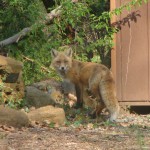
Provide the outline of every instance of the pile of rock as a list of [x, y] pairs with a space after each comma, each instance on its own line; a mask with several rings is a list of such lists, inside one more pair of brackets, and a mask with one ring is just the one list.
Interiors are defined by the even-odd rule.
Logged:
[[[50, 123], [62, 124], [64, 123], [66, 119], [65, 117], [65, 113], [63, 109], [58, 107], [64, 104], [64, 100], [69, 97], [67, 97], [69, 93], [76, 95], [74, 85], [73, 85], [67, 81], [65, 82], [57, 81], [54, 79], [50, 79], [36, 83], [26, 87], [25, 89], [25, 93], [24, 92], [24, 85], [22, 79], [22, 70], [23, 64], [20, 62], [8, 57], [0, 56], [0, 79], [1, 87], [0, 92], [2, 93], [2, 97], [0, 97], [3, 102], [7, 101], [7, 99], [9, 99], [9, 95], [10, 96], [17, 100], [23, 98], [25, 94], [26, 105], [29, 109], [30, 108], [28, 113], [22, 110], [15, 110], [2, 105], [0, 105], [0, 125], [4, 125], [16, 127], [28, 126], [31, 122], [37, 122], [41, 123], [45, 122]], [[72, 97], [69, 98], [72, 99]]]
[[0, 108], [0, 125], [12, 126], [15, 127], [19, 128], [23, 127], [27, 127], [33, 123], [33, 122], [40, 123], [44, 123], [46, 122], [48, 124], [53, 123], [61, 125], [64, 124], [66, 118], [65, 117], [65, 113], [63, 109], [62, 108], [58, 108], [51, 106], [47, 106], [36, 109], [33, 110], [28, 113], [26, 113], [22, 110], [15, 110], [1, 105]]
[[0, 84], [1, 100], [6, 101], [11, 97], [14, 101], [20, 99], [24, 96], [24, 84], [22, 78], [22, 69], [23, 65], [22, 62], [14, 60], [14, 59], [7, 57], [1, 56], [0, 54]]

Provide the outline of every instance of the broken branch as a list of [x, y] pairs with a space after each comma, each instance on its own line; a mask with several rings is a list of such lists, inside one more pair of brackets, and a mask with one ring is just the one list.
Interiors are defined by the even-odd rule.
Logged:
[[[12, 44], [13, 43], [18, 43], [19, 41], [20, 40], [24, 38], [31, 30], [31, 27], [26, 27], [28, 28], [24, 28], [23, 30], [16, 34], [11, 37], [8, 38], [0, 42], [0, 47], [1, 47]], [[49, 24], [50, 22], [51, 21], [55, 18], [61, 15], [62, 10], [62, 6], [61, 6], [57, 7], [57, 8], [53, 10], [49, 13], [46, 15], [46, 22], [45, 20], [44, 24]], [[79, 0], [73, 0], [70, 2], [75, 3], [79, 2], [77, 1]]]

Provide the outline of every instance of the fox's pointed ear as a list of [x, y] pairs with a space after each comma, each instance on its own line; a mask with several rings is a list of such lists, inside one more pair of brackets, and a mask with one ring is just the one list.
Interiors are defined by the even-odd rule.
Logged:
[[72, 57], [73, 52], [71, 48], [70, 48], [66, 50], [65, 53], [68, 57]]
[[58, 51], [54, 49], [53, 50], [52, 48], [51, 53], [52, 58], [56, 57], [58, 55]]

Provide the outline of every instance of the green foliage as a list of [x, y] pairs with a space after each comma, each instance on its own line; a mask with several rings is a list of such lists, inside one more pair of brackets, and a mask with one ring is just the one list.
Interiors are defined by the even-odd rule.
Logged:
[[5, 86], [6, 87], [2, 81], [1, 80], [0, 87], [0, 105], [3, 104], [4, 104], [10, 107], [11, 108], [16, 108], [14, 109], [19, 108], [20, 108], [24, 106], [24, 100], [22, 99], [16, 99], [16, 97], [17, 93], [14, 93], [13, 89], [10, 89], [10, 92], [11, 90], [14, 94], [7, 96], [7, 93], [6, 95], [4, 88], [5, 90]]
[[55, 123], [51, 122], [49, 125], [50, 128], [54, 128], [55, 127]]
[[[109, 0], [82, 0], [76, 3], [73, 3], [69, 0], [55, 0], [56, 5], [52, 7], [55, 8], [60, 5], [62, 12], [60, 16], [54, 19], [50, 25], [47, 25], [44, 23], [46, 14], [45, 8], [41, 0], [2, 0], [0, 7], [0, 13], [1, 17], [0, 22], [0, 40], [5, 39], [17, 33], [26, 27], [31, 27], [31, 32], [22, 40], [15, 44], [6, 47], [7, 51], [9, 52], [9, 56], [15, 57], [16, 59], [21, 60], [24, 64], [23, 76], [26, 85], [41, 80], [41, 78], [47, 78], [51, 76], [55, 76], [54, 72], [51, 70], [49, 68], [51, 60], [50, 51], [53, 48], [57, 49], [61, 46], [68, 45], [72, 45], [75, 53], [75, 57], [83, 61], [88, 61], [101, 62], [109, 66], [110, 66], [110, 50], [113, 46], [113, 35], [119, 30], [115, 27], [111, 26], [110, 20], [113, 15], [119, 15], [125, 9], [129, 10], [134, 6], [141, 5], [143, 1], [147, 3], [147, 0], [133, 0], [126, 4], [116, 9], [111, 12], [109, 10]], [[51, 10], [53, 8], [48, 8]]]
[[5, 105], [11, 108], [18, 109], [18, 108], [22, 108], [24, 105], [24, 100], [22, 99], [16, 100], [12, 99], [8, 99], [7, 102], [9, 102]]
[[0, 37], [1, 40], [10, 36], [11, 36], [21, 30], [25, 27], [31, 26], [39, 17], [42, 12], [41, 8], [39, 8], [41, 4], [40, 0], [31, 0], [33, 1], [27, 0], [2, 0], [1, 3], [0, 7], [1, 23], [1, 27], [3, 31]]
[[[1, 20], [1, 24], [0, 25], [2, 33], [0, 37], [1, 40], [9, 37], [17, 33], [23, 29], [23, 28], [28, 27], [32, 25], [32, 30], [26, 38], [13, 45], [7, 46], [7, 52], [8, 50], [10, 56], [14, 57], [24, 63], [24, 68], [23, 73], [25, 84], [30, 84], [41, 79], [42, 78], [47, 77], [49, 73], [46, 73], [49, 71], [43, 70], [42, 66], [44, 66], [49, 67], [50, 63], [50, 43], [47, 42], [47, 38], [48, 30], [42, 22], [44, 21], [45, 14], [44, 7], [41, 1], [39, 0], [32, 0], [34, 1], [26, 0], [2, 0]], [[32, 60], [34, 61], [29, 61]]]
[[[62, 0], [60, 4], [62, 5], [63, 12], [60, 17], [55, 19], [53, 27], [54, 27], [53, 34], [54, 35], [60, 39], [61, 39], [61, 45], [75, 44], [76, 59], [80, 59], [91, 62], [93, 57], [98, 55], [101, 62], [108, 66], [110, 66], [110, 51], [113, 46], [113, 37], [114, 33], [118, 32], [118, 28], [111, 26], [110, 20], [113, 15], [118, 15], [125, 9], [130, 9], [134, 6], [141, 5], [143, 1], [141, 0], [132, 0], [131, 2], [127, 3], [119, 8], [116, 9], [111, 12], [109, 11], [109, 7], [110, 5], [108, 0], [99, 0], [93, 1], [91, 0], [81, 1], [77, 3], [70, 3], [70, 0], [66, 0], [64, 1]], [[70, 40], [67, 35], [66, 28], [69, 24], [75, 31], [75, 36], [73, 40], [72, 39]]]

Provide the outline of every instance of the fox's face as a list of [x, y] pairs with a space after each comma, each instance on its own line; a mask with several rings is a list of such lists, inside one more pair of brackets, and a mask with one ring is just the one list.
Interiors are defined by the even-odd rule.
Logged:
[[68, 70], [72, 67], [72, 50], [70, 49], [66, 50], [68, 51], [60, 52], [53, 49], [51, 52], [52, 60], [51, 64], [55, 69], [57, 71], [62, 75], [66, 74]]

